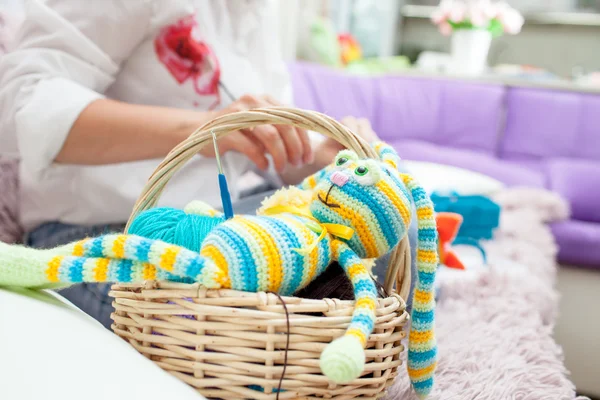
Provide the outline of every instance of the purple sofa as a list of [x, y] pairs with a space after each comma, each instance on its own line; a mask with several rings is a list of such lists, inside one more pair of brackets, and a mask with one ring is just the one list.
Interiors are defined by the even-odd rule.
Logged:
[[398, 76], [366, 77], [350, 76], [339, 71], [304, 63], [290, 65], [297, 106], [322, 112], [336, 118], [351, 115], [368, 118], [382, 138], [396, 147], [402, 158], [453, 165], [483, 173], [512, 186], [525, 186], [551, 189], [568, 199], [572, 208], [572, 219], [552, 226], [560, 248], [559, 258], [561, 262], [600, 267], [600, 96], [573, 92], [544, 90], [533, 88], [509, 88], [500, 84], [485, 84], [462, 81]]

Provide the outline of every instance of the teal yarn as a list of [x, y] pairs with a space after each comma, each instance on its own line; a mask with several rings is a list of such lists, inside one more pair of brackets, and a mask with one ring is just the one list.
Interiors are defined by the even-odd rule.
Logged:
[[141, 213], [136, 217], [130, 226], [128, 234], [141, 236], [149, 239], [153, 239], [184, 247], [195, 252], [199, 252], [202, 244], [207, 235], [218, 225], [225, 221], [222, 215], [215, 216], [201, 215], [196, 214], [194, 209], [186, 207], [186, 211], [167, 207], [160, 207], [148, 210]]

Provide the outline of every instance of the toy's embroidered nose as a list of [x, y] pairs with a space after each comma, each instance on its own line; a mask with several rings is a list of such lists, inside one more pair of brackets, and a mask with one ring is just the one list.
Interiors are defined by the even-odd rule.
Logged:
[[333, 172], [330, 179], [332, 183], [339, 187], [342, 187], [348, 182], [349, 178], [348, 176], [338, 171], [334, 171], [336, 172]]

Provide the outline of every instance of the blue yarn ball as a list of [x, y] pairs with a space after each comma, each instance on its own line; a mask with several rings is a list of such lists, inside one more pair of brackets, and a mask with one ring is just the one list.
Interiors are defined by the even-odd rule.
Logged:
[[220, 216], [197, 215], [190, 211], [186, 212], [178, 209], [166, 207], [161, 207], [148, 210], [141, 213], [136, 217], [130, 226], [128, 233], [151, 239], [160, 240], [172, 244], [184, 247], [199, 253], [202, 243], [211, 230], [224, 221], [224, 217]]

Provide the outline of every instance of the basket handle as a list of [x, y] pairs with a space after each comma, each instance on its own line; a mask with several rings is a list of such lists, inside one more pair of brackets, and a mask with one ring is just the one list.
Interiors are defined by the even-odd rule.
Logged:
[[[336, 140], [345, 147], [351, 149], [361, 157], [377, 158], [376, 152], [370, 145], [339, 122], [323, 114], [317, 112], [285, 107], [274, 107], [270, 108], [261, 108], [229, 114], [219, 117], [197, 129], [189, 137], [174, 148], [159, 165], [149, 179], [135, 205], [124, 232], [129, 231], [129, 226], [138, 214], [155, 206], [171, 177], [205, 146], [212, 143], [212, 132], [219, 138], [237, 130], [246, 129], [262, 125], [288, 125], [313, 131], [318, 132]], [[395, 282], [397, 290], [404, 300], [409, 293], [404, 286], [410, 287], [410, 262], [405, 263], [407, 252], [410, 259], [406, 237], [400, 245], [394, 249], [390, 258], [385, 284], [389, 294]]]

